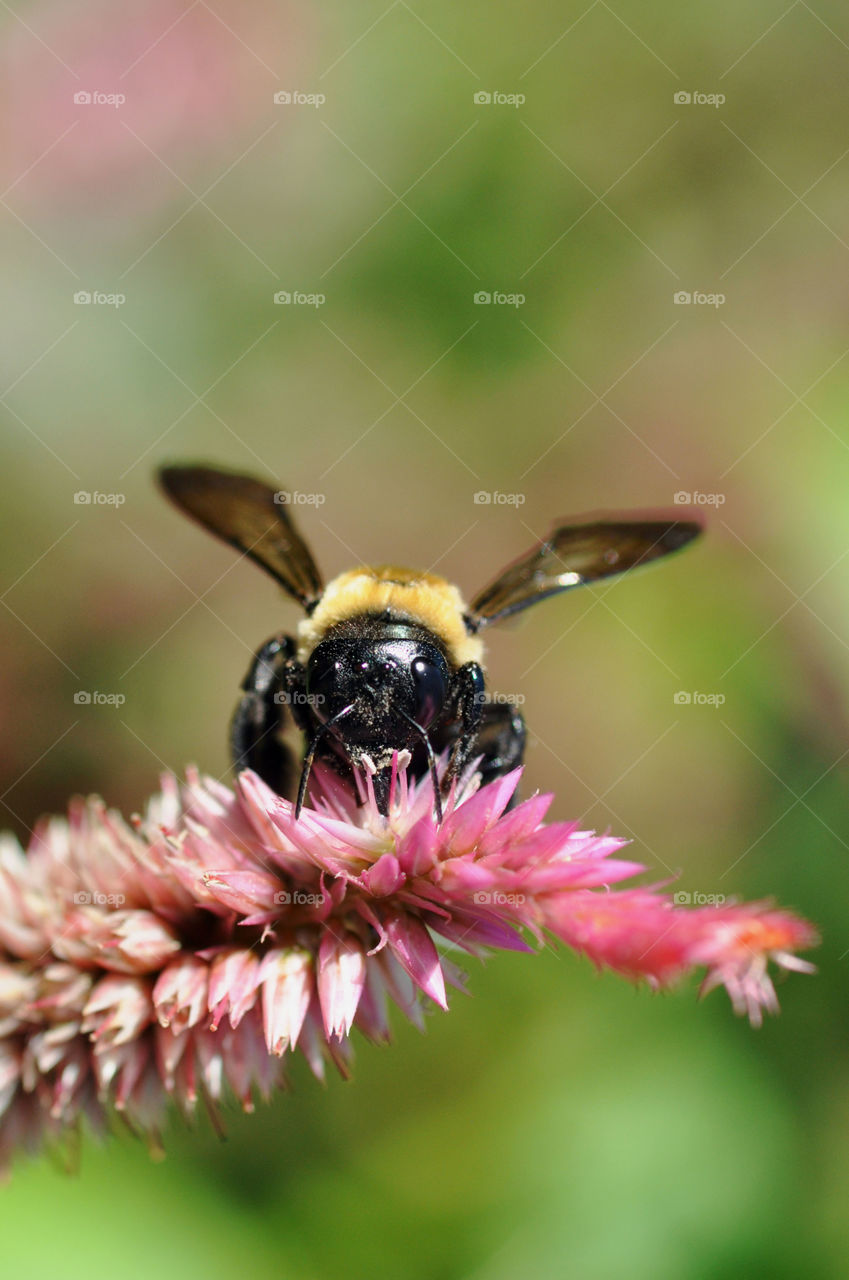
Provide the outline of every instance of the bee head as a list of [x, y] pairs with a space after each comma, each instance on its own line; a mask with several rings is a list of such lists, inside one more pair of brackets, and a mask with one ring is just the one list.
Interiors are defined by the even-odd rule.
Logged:
[[451, 680], [450, 667], [438, 644], [400, 624], [394, 628], [383, 625], [381, 636], [354, 632], [326, 638], [315, 648], [307, 663], [306, 692], [315, 716], [323, 724], [333, 721], [332, 732], [354, 765], [367, 755], [379, 767], [385, 766], [393, 751], [412, 748], [442, 715], [446, 707]]

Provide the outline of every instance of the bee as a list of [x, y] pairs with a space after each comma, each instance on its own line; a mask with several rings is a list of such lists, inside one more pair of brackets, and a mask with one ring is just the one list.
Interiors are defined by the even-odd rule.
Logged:
[[[474, 757], [483, 784], [503, 775], [522, 763], [526, 734], [524, 720], [514, 704], [488, 699], [484, 675], [482, 630], [554, 594], [634, 569], [684, 547], [701, 532], [700, 524], [688, 521], [595, 520], [559, 526], [541, 543], [506, 567], [466, 605], [457, 587], [436, 574], [387, 565], [354, 567], [324, 584], [309, 549], [294, 525], [282, 492], [255, 478], [202, 466], [168, 466], [158, 472], [163, 491], [179, 509], [268, 572], [305, 611], [295, 636], [277, 633], [257, 651], [244, 681], [229, 733], [233, 769], [252, 768], [275, 792], [295, 802], [295, 817], [300, 816], [314, 759], [329, 765], [353, 787], [356, 771], [369, 770], [379, 811], [387, 814], [394, 753], [409, 751], [412, 776], [432, 778], [436, 818], [442, 820], [442, 797]], [[301, 764], [282, 737], [290, 718], [305, 737]], [[447, 752], [447, 765], [440, 783], [436, 761]]]

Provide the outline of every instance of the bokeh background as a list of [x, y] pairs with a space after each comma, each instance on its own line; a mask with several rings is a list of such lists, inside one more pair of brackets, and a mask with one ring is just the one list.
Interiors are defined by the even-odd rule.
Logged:
[[[173, 1123], [164, 1164], [128, 1139], [83, 1144], [76, 1176], [22, 1161], [0, 1202], [4, 1263], [15, 1276], [325, 1277], [390, 1275], [455, 1280], [844, 1276], [849, 1239], [849, 1048], [846, 1035], [849, 532], [849, 21], [837, 0], [679, 6], [670, 0], [486, 5], [157, 0], [3, 4], [0, 409], [3, 480], [0, 600], [3, 824], [24, 837], [36, 817], [92, 790], [131, 814], [156, 787], [159, 771], [191, 762], [226, 777], [225, 725], [253, 648], [298, 614], [262, 575], [168, 510], [151, 480], [161, 462], [200, 459], [268, 475], [302, 496], [299, 520], [328, 576], [360, 560], [433, 567], [472, 592], [560, 518], [596, 509], [699, 508], [710, 526], [701, 545], [649, 572], [547, 603], [490, 638], [491, 685], [521, 695], [532, 732], [525, 785], [556, 791], [554, 813], [630, 836], [655, 878], [679, 872], [681, 892], [779, 898], [822, 926], [821, 974], [780, 984], [783, 1014], [755, 1033], [717, 995], [698, 1005], [694, 987], [656, 999], [559, 952], [493, 958], [423, 1038], [399, 1020], [393, 1048], [360, 1047], [354, 1081], [321, 1088], [296, 1067], [293, 1092], [252, 1118], [232, 1114], [226, 1140]], [[74, 703], [79, 690], [123, 695], [123, 705]]]

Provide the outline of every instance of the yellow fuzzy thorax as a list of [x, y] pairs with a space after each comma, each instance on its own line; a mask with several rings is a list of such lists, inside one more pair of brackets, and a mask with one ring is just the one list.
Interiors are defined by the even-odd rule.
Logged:
[[463, 618], [466, 608], [457, 587], [437, 575], [390, 566], [362, 566], [339, 575], [328, 584], [312, 614], [298, 624], [298, 661], [305, 663], [315, 647], [332, 626], [359, 615], [380, 613], [389, 609], [394, 617], [419, 623], [434, 633], [445, 646], [451, 661], [458, 667], [470, 661], [482, 663], [483, 647], [481, 639], [468, 633]]

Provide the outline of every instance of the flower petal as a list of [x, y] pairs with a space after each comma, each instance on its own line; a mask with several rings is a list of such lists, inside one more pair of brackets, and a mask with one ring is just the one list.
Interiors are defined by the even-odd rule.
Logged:
[[309, 952], [293, 948], [269, 951], [262, 963], [261, 972], [263, 1023], [266, 1042], [269, 1052], [281, 1056], [287, 1049], [296, 1045], [309, 1007], [314, 987], [313, 958]]
[[435, 945], [427, 929], [415, 916], [397, 913], [382, 917], [389, 946], [393, 954], [417, 986], [443, 1009], [447, 1009], [444, 979]]
[[348, 1035], [356, 1013], [365, 982], [366, 961], [364, 948], [358, 938], [349, 932], [340, 937], [326, 932], [320, 943], [318, 958], [317, 983], [325, 1035], [340, 1038]]

